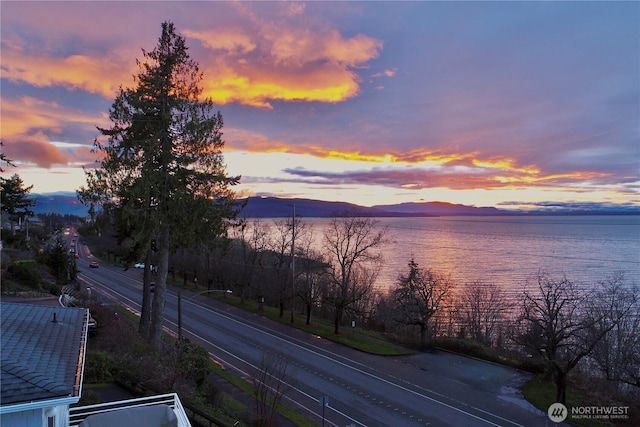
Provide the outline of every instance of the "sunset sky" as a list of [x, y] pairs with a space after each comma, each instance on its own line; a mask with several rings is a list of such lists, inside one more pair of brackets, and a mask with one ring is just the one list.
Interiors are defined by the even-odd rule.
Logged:
[[4, 178], [17, 172], [34, 193], [74, 191], [86, 183], [82, 167], [96, 167], [95, 156], [90, 150], [98, 133], [95, 126], [110, 127], [107, 114], [119, 87], [132, 87], [142, 49], [152, 50], [159, 39], [162, 21], [173, 21], [204, 74], [204, 95], [213, 99], [224, 117], [225, 159], [229, 175], [242, 175], [238, 195], [264, 195], [346, 201], [367, 206], [402, 202], [439, 201], [511, 209], [564, 204], [575, 206], [598, 204], [640, 207], [640, 2], [281, 2], [13, 1], [1, 1], [1, 136], [4, 154], [18, 167], [5, 167]]

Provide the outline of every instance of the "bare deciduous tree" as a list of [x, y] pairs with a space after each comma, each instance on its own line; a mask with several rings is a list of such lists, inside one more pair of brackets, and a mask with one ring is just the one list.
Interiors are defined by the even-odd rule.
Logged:
[[602, 286], [605, 291], [603, 294], [607, 299], [604, 304], [595, 304], [592, 309], [598, 321], [593, 326], [591, 332], [597, 336], [600, 330], [609, 330], [596, 345], [591, 356], [607, 380], [615, 381], [640, 388], [640, 297], [637, 286], [626, 287], [623, 273], [615, 273], [612, 277], [603, 282]]
[[421, 269], [412, 258], [409, 264], [409, 273], [405, 276], [400, 276], [398, 283], [391, 293], [394, 304], [394, 317], [397, 322], [406, 325], [418, 326], [420, 330], [420, 342], [421, 346], [429, 344], [431, 340], [430, 333], [430, 320], [444, 305], [454, 286], [451, 278], [428, 269]]
[[311, 227], [309, 232], [299, 240], [298, 249], [299, 262], [297, 262], [296, 266], [298, 273], [296, 277], [297, 283], [297, 294], [305, 305], [306, 319], [305, 324], [310, 325], [313, 308], [320, 302], [323, 289], [325, 289], [328, 281], [328, 264], [322, 259], [322, 254], [313, 248], [314, 244], [314, 237], [313, 230]]
[[491, 345], [495, 339], [500, 321], [504, 318], [508, 307], [505, 295], [502, 289], [492, 284], [486, 284], [480, 281], [467, 283], [463, 288], [459, 296], [460, 302], [458, 306], [457, 311], [465, 331], [465, 335], [478, 342]]
[[293, 301], [295, 297], [294, 284], [293, 276], [295, 275], [295, 241], [300, 239], [303, 234], [306, 233], [306, 224], [303, 223], [300, 218], [289, 218], [285, 220], [275, 220], [273, 228], [273, 237], [271, 240], [271, 249], [273, 253], [274, 259], [273, 267], [277, 282], [275, 287], [278, 297], [280, 313], [280, 317], [284, 317], [285, 304], [288, 300], [293, 306]]
[[355, 307], [360, 300], [370, 293], [372, 285], [375, 280], [381, 259], [381, 255], [375, 250], [385, 243], [386, 229], [377, 229], [378, 221], [360, 216], [354, 212], [346, 212], [334, 216], [324, 234], [324, 248], [331, 264], [330, 281], [329, 288], [325, 299], [334, 309], [334, 333], [338, 334], [345, 312]]
[[[258, 273], [264, 268], [263, 263], [266, 249], [270, 246], [270, 238], [271, 232], [268, 224], [259, 219], [255, 219], [250, 222], [243, 222], [236, 230], [236, 237], [240, 242], [242, 255], [242, 259], [244, 266], [241, 277], [238, 284], [241, 288], [240, 292], [241, 304], [244, 304], [247, 292], [247, 288], [251, 290], [258, 281], [258, 287], [262, 289], [262, 281], [257, 280]], [[258, 292], [260, 298], [263, 294], [263, 290], [259, 288]], [[262, 297], [260, 299], [260, 311], [262, 308]]]
[[265, 353], [262, 358], [260, 366], [255, 370], [252, 379], [256, 408], [256, 425], [262, 427], [270, 427], [276, 425], [276, 417], [278, 409], [289, 388], [285, 380], [288, 373], [289, 362], [283, 354], [277, 353]]
[[591, 354], [601, 340], [616, 326], [631, 307], [616, 307], [619, 288], [603, 286], [593, 291], [581, 291], [567, 278], [558, 281], [542, 272], [538, 275], [536, 286], [523, 292], [520, 321], [526, 329], [515, 336], [516, 341], [527, 347], [533, 352], [540, 354], [547, 364], [552, 374], [556, 387], [556, 401], [565, 404], [566, 400], [567, 375], [586, 356]]

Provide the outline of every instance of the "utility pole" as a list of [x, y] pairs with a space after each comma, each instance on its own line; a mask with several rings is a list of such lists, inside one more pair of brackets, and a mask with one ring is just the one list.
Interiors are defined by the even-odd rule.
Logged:
[[179, 290], [177, 295], [178, 301], [178, 341], [181, 346], [182, 344], [182, 300], [181, 293]]

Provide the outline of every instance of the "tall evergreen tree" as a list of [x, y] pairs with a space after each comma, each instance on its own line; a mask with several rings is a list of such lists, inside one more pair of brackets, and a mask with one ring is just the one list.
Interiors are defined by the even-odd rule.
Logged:
[[[4, 152], [0, 152], [0, 173], [5, 171], [4, 170], [1, 164], [4, 164], [8, 166], [15, 166], [12, 162], [12, 160], [8, 158]], [[0, 147], [4, 147], [4, 142], [0, 141]]]
[[[222, 117], [210, 99], [200, 100], [202, 75], [196, 62], [190, 59], [184, 38], [177, 34], [173, 22], [163, 22], [161, 36], [156, 47], [151, 52], [143, 51], [144, 61], [138, 61], [140, 70], [135, 79], [137, 87], [121, 89], [108, 114], [113, 124], [109, 129], [97, 128], [106, 139], [106, 144], [97, 139], [93, 147], [102, 154], [101, 168], [86, 171], [88, 185], [78, 190], [79, 198], [89, 205], [98, 203], [113, 214], [121, 238], [129, 238], [132, 254], [145, 257], [153, 248], [157, 253], [157, 276], [148, 335], [151, 344], [157, 347], [161, 344], [163, 312], [166, 290], [169, 254], [179, 246], [193, 246], [225, 234], [229, 221], [236, 217], [238, 210], [231, 187], [239, 181], [239, 177], [227, 177], [223, 160]], [[145, 285], [141, 328], [148, 319], [150, 296]]]
[[23, 181], [18, 174], [14, 174], [10, 178], [6, 179], [0, 177], [0, 182], [1, 208], [2, 212], [10, 216], [17, 216], [24, 220], [25, 218], [35, 216], [32, 208], [37, 203], [28, 196], [33, 186], [25, 187]]

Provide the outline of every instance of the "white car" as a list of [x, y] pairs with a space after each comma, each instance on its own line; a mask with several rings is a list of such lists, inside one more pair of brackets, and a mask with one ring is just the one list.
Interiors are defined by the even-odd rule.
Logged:
[[[134, 268], [139, 269], [144, 269], [145, 267], [145, 263], [136, 263], [135, 265], [134, 263]], [[150, 268], [151, 271], [155, 271], [153, 265], [151, 265]]]

